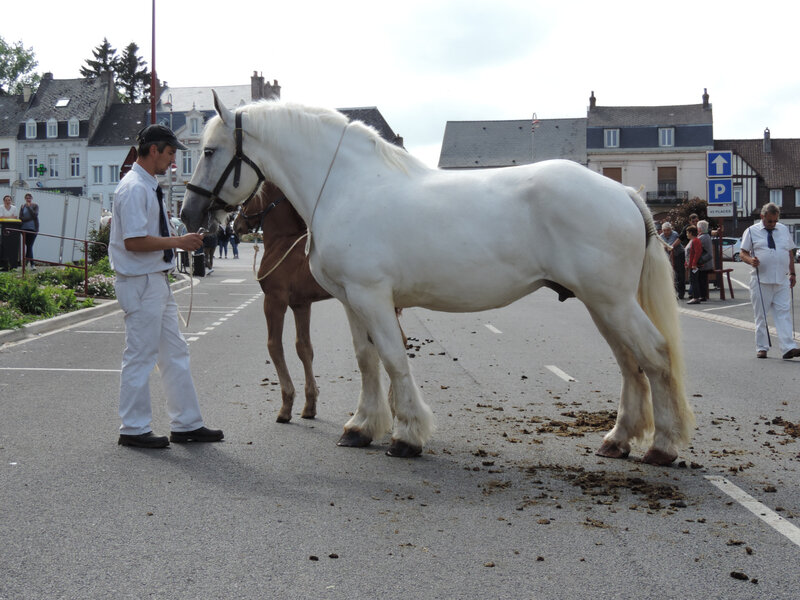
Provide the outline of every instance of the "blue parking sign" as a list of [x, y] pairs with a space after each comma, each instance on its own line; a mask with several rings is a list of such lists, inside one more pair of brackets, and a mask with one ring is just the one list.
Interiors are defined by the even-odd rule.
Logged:
[[707, 151], [707, 177], [732, 177], [732, 151]]
[[731, 203], [733, 199], [732, 190], [732, 179], [708, 179], [708, 204], [722, 204]]

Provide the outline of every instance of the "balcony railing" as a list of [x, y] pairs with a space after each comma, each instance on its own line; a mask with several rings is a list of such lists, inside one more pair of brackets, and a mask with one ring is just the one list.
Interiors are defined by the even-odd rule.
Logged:
[[646, 193], [646, 202], [649, 204], [676, 204], [680, 202], [688, 200], [689, 196], [689, 191], [655, 191]]

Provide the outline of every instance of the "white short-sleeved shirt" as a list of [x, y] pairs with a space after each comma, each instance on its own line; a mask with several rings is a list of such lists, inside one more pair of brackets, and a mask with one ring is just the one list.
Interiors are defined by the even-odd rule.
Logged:
[[0, 218], [18, 218], [19, 211], [12, 202], [9, 209], [6, 209], [4, 203], [0, 202]]
[[[788, 281], [789, 263], [789, 251], [796, 248], [788, 228], [779, 222], [773, 230], [773, 238], [776, 248], [772, 249], [768, 247], [768, 235], [763, 223], [759, 222], [748, 228], [745, 232], [742, 239], [741, 248], [759, 259], [758, 278], [761, 284], [780, 284]], [[756, 269], [752, 268], [751, 277], [756, 277]]]
[[109, 253], [111, 266], [119, 274], [131, 276], [165, 271], [174, 267], [174, 257], [171, 263], [163, 261], [163, 251], [133, 252], [126, 249], [124, 243], [125, 239], [148, 236], [160, 236], [160, 217], [159, 205], [155, 190], [158, 185], [157, 179], [135, 162], [133, 168], [122, 178], [115, 191], [113, 215], [110, 234]]

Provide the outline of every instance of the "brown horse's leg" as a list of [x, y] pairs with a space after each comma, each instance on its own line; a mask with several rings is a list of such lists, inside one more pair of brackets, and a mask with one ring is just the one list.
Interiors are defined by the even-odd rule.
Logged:
[[319, 391], [315, 379], [313, 369], [313, 349], [311, 341], [310, 332], [311, 304], [306, 304], [292, 307], [295, 319], [296, 329], [296, 348], [297, 354], [303, 364], [305, 376], [305, 393], [306, 401], [300, 417], [307, 419], [313, 419], [316, 415], [316, 404]]
[[288, 369], [286, 364], [282, 342], [284, 321], [287, 305], [280, 301], [266, 296], [264, 300], [264, 311], [267, 322], [268, 338], [268, 351], [276, 370], [281, 387], [282, 405], [277, 418], [278, 423], [287, 423], [291, 420], [293, 401], [295, 392]]

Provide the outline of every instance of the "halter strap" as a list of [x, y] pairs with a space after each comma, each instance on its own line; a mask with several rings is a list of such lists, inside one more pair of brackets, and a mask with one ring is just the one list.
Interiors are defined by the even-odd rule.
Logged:
[[235, 152], [212, 191], [202, 188], [191, 183], [186, 184], [187, 189], [212, 200], [208, 211], [217, 210], [234, 211], [236, 207], [226, 202], [220, 198], [219, 193], [231, 172], [234, 171], [233, 187], [238, 188], [240, 180], [242, 162], [244, 162], [254, 170], [258, 178], [258, 182], [248, 197], [245, 204], [255, 195], [261, 184], [266, 179], [257, 164], [244, 154], [243, 145], [242, 112], [236, 112], [235, 117], [235, 127], [234, 131], [235, 145]]

